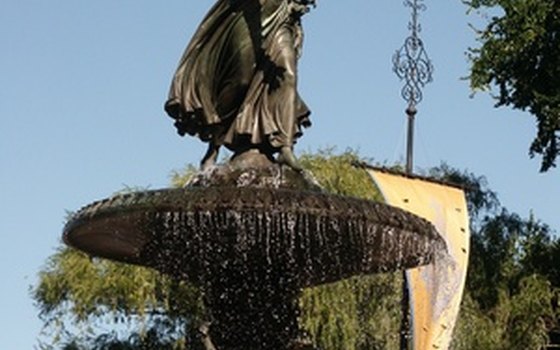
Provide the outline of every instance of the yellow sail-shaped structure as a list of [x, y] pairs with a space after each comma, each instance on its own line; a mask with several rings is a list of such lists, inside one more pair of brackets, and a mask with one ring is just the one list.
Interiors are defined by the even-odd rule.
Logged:
[[470, 235], [468, 213], [465, 195], [462, 189], [444, 184], [430, 181], [419, 177], [412, 177], [401, 174], [389, 172], [383, 169], [367, 168], [388, 204], [411, 212], [433, 223], [436, 228], [447, 244], [447, 252], [442, 254], [433, 264], [409, 270], [406, 274], [410, 298], [412, 337], [413, 350], [448, 349], [450, 345], [454, 326], [459, 312], [467, 271]]

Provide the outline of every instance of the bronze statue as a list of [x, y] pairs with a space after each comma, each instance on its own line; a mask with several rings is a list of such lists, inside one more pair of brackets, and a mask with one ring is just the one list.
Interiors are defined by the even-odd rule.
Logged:
[[209, 144], [208, 150], [201, 163], [203, 170], [215, 163], [220, 146], [224, 145], [234, 152], [234, 156], [250, 150], [257, 150], [271, 159], [275, 153], [280, 153], [276, 161], [287, 165], [296, 170], [301, 169], [293, 153], [293, 145], [301, 133], [301, 128], [311, 125], [309, 118], [310, 111], [297, 92], [297, 61], [301, 52], [303, 36], [301, 19], [315, 0], [218, 0], [200, 25], [182, 57], [173, 80], [165, 110], [175, 121], [175, 125], [179, 134], [196, 136]]

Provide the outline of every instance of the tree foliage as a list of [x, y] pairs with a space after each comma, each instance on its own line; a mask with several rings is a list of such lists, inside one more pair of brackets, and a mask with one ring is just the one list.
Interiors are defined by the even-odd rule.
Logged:
[[[305, 290], [301, 299], [302, 309], [302, 326], [309, 332], [315, 343], [322, 349], [368, 350], [383, 349], [398, 349], [399, 337], [401, 296], [399, 292], [402, 284], [401, 274], [383, 274], [365, 277], [359, 277]], [[326, 190], [337, 194], [381, 201], [380, 193], [365, 170], [354, 167], [354, 163], [362, 160], [351, 150], [335, 156], [332, 150], [325, 150], [315, 154], [307, 154], [300, 158], [301, 162], [316, 178]]]
[[558, 336], [560, 321], [560, 307], [558, 300], [560, 285], [556, 278], [560, 265], [553, 265], [560, 257], [555, 249], [560, 242], [553, 234], [548, 226], [538, 221], [532, 216], [526, 219], [500, 206], [497, 196], [488, 186], [484, 177], [475, 175], [466, 171], [462, 172], [445, 165], [430, 170], [432, 177], [463, 185], [466, 191], [468, 204], [471, 215], [471, 251], [465, 294], [459, 319], [454, 335], [453, 349], [459, 350], [478, 349], [494, 349], [498, 350], [515, 349], [543, 349], [552, 342], [559, 345]]
[[542, 156], [541, 172], [556, 166], [556, 159], [560, 152], [560, 7], [557, 0], [462, 0], [473, 9], [485, 12], [489, 19], [485, 28], [477, 31], [480, 47], [470, 50], [472, 65], [470, 78], [472, 87], [476, 90], [483, 90], [493, 87], [497, 88], [497, 106], [509, 106], [523, 111], [527, 110], [537, 118], [537, 134], [530, 148], [531, 157], [538, 154]]
[[[532, 217], [525, 219], [501, 207], [496, 194], [489, 187], [484, 177], [443, 165], [426, 172], [431, 177], [463, 185], [466, 190], [471, 219], [472, 241], [471, 258], [464, 301], [454, 337], [453, 349], [542, 349], [549, 343], [560, 344], [559, 316], [560, 260], [560, 239], [556, 238], [549, 227]], [[60, 248], [49, 259], [39, 275], [39, 281], [32, 292], [45, 325], [46, 336], [40, 346], [44, 349], [81, 350], [200, 350], [197, 338], [199, 325], [207, 321], [200, 291], [192, 286], [173, 280], [150, 269], [91, 258], [70, 248]], [[400, 319], [401, 273], [356, 277], [340, 282], [304, 290], [300, 302], [302, 312], [300, 323], [321, 350], [343, 350], [398, 349]], [[379, 192], [365, 171], [351, 165], [361, 158], [351, 151], [337, 154], [330, 150], [301, 156], [301, 162], [325, 188], [334, 193], [376, 200], [380, 200]], [[183, 171], [176, 172], [172, 179], [175, 186], [182, 186], [193, 171], [190, 167]]]
[[[195, 332], [192, 326], [196, 326], [204, 315], [201, 295], [198, 290], [181, 282], [176, 281], [147, 268], [117, 263], [101, 259], [92, 259], [85, 254], [67, 247], [61, 247], [48, 261], [45, 267], [39, 274], [39, 282], [33, 291], [33, 296], [40, 310], [40, 317], [45, 321], [45, 331], [53, 336], [43, 347], [48, 348], [47, 344], [65, 344], [64, 349], [121, 349], [118, 346], [138, 344], [155, 343], [156, 337], [160, 345], [166, 344], [173, 345], [173, 349], [186, 349], [186, 344], [190, 343]], [[132, 327], [133, 331], [126, 335], [124, 342], [113, 329]], [[109, 332], [99, 332], [108, 326]]]

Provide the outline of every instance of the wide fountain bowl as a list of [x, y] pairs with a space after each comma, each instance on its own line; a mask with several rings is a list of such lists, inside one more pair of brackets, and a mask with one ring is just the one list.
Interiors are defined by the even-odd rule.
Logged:
[[116, 196], [87, 206], [75, 215], [65, 228], [64, 239], [68, 244], [93, 255], [119, 261], [152, 267], [167, 273], [198, 283], [203, 282], [214, 266], [225, 261], [229, 264], [253, 266], [257, 270], [273, 267], [286, 272], [301, 288], [339, 280], [355, 275], [398, 270], [428, 264], [444, 244], [433, 226], [421, 218], [396, 208], [370, 201], [315, 192], [304, 192], [285, 189], [241, 187], [210, 187], [148, 191]]

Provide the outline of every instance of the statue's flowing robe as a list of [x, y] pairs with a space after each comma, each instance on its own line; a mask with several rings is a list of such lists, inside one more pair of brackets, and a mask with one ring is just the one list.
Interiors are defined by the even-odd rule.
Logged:
[[182, 57], [174, 77], [165, 109], [175, 122], [179, 135], [190, 134], [217, 145], [224, 145], [233, 150], [248, 147], [268, 147], [274, 149], [292, 145], [301, 133], [301, 127], [311, 125], [308, 118], [310, 111], [297, 93], [297, 60], [301, 45], [302, 32], [300, 18], [302, 7], [288, 0], [218, 0], [200, 25]]

